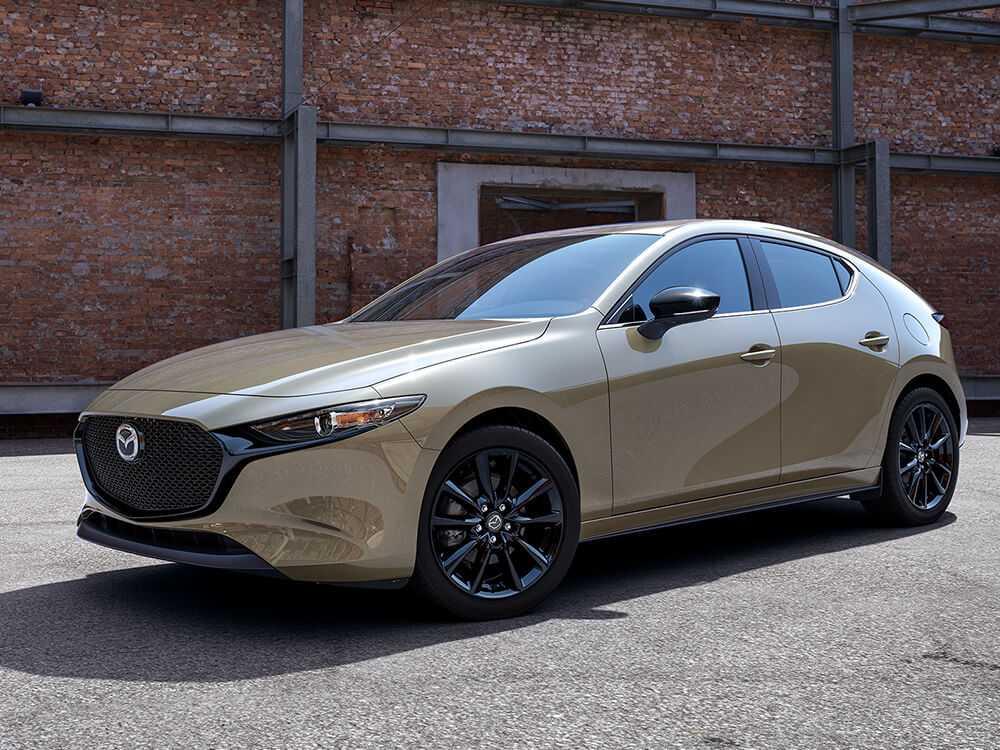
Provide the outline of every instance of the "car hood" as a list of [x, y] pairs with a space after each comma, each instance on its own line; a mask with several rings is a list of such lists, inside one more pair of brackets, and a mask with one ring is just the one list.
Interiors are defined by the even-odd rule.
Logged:
[[162, 391], [280, 397], [296, 397], [365, 387], [408, 372], [455, 359], [532, 340], [544, 333], [548, 320], [437, 320], [429, 321], [339, 323], [273, 332], [215, 344], [173, 357], [143, 369], [112, 386], [112, 390]]

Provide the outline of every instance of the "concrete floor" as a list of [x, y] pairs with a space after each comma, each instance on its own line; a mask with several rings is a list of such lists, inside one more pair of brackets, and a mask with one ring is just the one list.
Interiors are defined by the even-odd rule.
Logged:
[[0, 747], [203, 748], [477, 748], [984, 748], [1000, 748], [1000, 421], [975, 420], [963, 453], [959, 486], [949, 513], [934, 527], [902, 530], [873, 527], [859, 506], [847, 501], [827, 501], [583, 545], [568, 579], [537, 612], [521, 619], [494, 623], [454, 623], [424, 609], [404, 592], [364, 592], [282, 582], [162, 564], [84, 543], [73, 535], [83, 489], [67, 441], [0, 442]]

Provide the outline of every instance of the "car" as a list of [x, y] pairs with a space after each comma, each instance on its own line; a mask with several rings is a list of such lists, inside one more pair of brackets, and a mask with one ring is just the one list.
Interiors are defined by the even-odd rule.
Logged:
[[408, 585], [451, 614], [470, 619], [505, 618], [528, 612], [554, 590], [571, 565], [578, 542], [785, 504], [842, 496], [858, 501], [882, 524], [927, 525], [940, 519], [953, 496], [968, 418], [945, 318], [905, 283], [860, 253], [802, 230], [743, 220], [686, 220], [577, 228], [504, 240], [448, 258], [384, 294], [344, 321], [267, 333], [208, 346], [144, 368], [107, 389], [81, 414], [74, 441], [87, 493], [77, 535], [98, 544], [160, 559], [316, 582], [390, 588]]

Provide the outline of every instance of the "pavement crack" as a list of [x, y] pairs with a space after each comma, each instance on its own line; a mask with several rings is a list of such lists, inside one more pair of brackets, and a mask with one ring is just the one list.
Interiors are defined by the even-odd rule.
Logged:
[[946, 646], [939, 649], [922, 654], [923, 659], [942, 661], [963, 666], [985, 669], [991, 671], [1000, 671], [1000, 664], [984, 661], [960, 657], [950, 652]]
[[736, 747], [740, 744], [732, 739], [716, 736], [705, 736], [701, 738], [704, 743], [719, 747]]

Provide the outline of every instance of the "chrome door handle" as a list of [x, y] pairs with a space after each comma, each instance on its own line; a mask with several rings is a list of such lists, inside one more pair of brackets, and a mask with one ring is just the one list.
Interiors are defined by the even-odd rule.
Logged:
[[888, 335], [884, 335], [876, 331], [873, 331], [866, 333], [865, 337], [859, 341], [859, 344], [870, 348], [876, 351], [878, 351], [885, 347], [889, 342], [890, 338]]
[[756, 344], [752, 348], [739, 356], [745, 361], [761, 365], [767, 364], [776, 354], [776, 350], [765, 345], [761, 344]]

